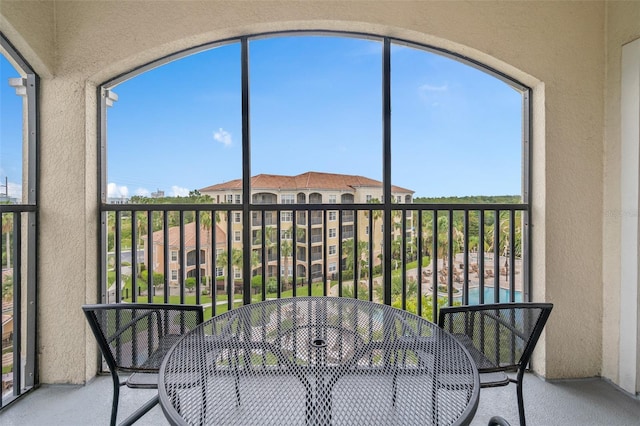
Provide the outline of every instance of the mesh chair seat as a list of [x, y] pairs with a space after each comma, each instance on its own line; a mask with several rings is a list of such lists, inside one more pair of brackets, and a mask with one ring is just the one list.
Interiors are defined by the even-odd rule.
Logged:
[[[500, 303], [494, 304], [444, 307], [440, 309], [438, 325], [452, 334], [467, 348], [479, 371], [481, 387], [503, 386], [513, 382], [517, 384], [518, 407], [521, 426], [526, 426], [522, 389], [523, 375], [542, 331], [554, 305], [547, 303]], [[516, 379], [512, 379], [504, 373], [510, 371], [517, 371]]]
[[[114, 391], [110, 425], [116, 424], [120, 386], [126, 385], [131, 388], [157, 388], [158, 372], [166, 353], [181, 336], [203, 322], [204, 310], [200, 305], [142, 304], [122, 304], [86, 305], [82, 307], [106, 363], [110, 371], [113, 381]], [[121, 422], [122, 425], [131, 425], [158, 403], [157, 395]], [[133, 372], [125, 382], [120, 381], [119, 372]]]

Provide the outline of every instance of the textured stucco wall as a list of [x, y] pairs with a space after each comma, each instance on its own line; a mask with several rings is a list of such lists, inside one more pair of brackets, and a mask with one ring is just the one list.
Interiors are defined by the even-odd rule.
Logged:
[[401, 2], [365, 1], [335, 2], [320, 1], [190, 2], [56, 2], [49, 27], [54, 28], [53, 39], [47, 30], [32, 32], [22, 1], [0, 10], [4, 19], [17, 29], [31, 49], [26, 55], [40, 55], [39, 61], [53, 68], [54, 76], [43, 82], [41, 195], [40, 316], [42, 382], [81, 382], [92, 372], [85, 347], [93, 345], [79, 316], [79, 304], [96, 299], [91, 290], [95, 283], [95, 261], [97, 247], [95, 133], [95, 104], [92, 93], [95, 85], [141, 64], [183, 48], [228, 37], [266, 31], [300, 29], [327, 29], [357, 31], [398, 37], [454, 50], [504, 71], [534, 88], [533, 164], [534, 204], [532, 237], [534, 242], [533, 265], [534, 299], [553, 301], [556, 305], [536, 359], [536, 369], [549, 378], [594, 376], [600, 374], [602, 351], [602, 180], [605, 7], [602, 2]]
[[606, 72], [604, 154], [603, 241], [603, 360], [602, 375], [617, 383], [619, 379], [618, 361], [619, 357], [619, 330], [620, 318], [619, 314], [621, 278], [620, 270], [621, 220], [621, 172], [620, 168], [621, 160], [621, 60], [622, 46], [640, 37], [640, 2], [609, 2], [607, 7]]
[[0, 29], [22, 55], [26, 57], [31, 66], [37, 69], [40, 77], [50, 77], [55, 64], [55, 34], [54, 3], [50, 1], [30, 1], [28, 7], [22, 2], [0, 0]]

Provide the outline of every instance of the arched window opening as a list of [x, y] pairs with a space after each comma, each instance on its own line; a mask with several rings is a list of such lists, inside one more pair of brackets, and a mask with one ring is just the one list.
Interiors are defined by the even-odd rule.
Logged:
[[[337, 294], [333, 286], [356, 279], [367, 288], [357, 295], [435, 317], [438, 304], [525, 300], [528, 293], [528, 193], [529, 89], [509, 77], [453, 53], [385, 37], [301, 32], [243, 38], [179, 53], [168, 62], [132, 78], [120, 78], [103, 84], [102, 116], [106, 123], [106, 148], [103, 212], [115, 220], [130, 202], [145, 205], [147, 221], [169, 239], [171, 227], [181, 228], [206, 211], [223, 234], [220, 256], [202, 255], [204, 264], [215, 264], [215, 270], [233, 271], [220, 294], [208, 296], [224, 298], [231, 309], [236, 295], [245, 303], [270, 297], [286, 297], [281, 290], [290, 286], [292, 294]], [[174, 296], [184, 300], [182, 276], [164, 288], [166, 302]], [[190, 265], [193, 259], [180, 256], [177, 261]], [[196, 75], [201, 78], [185, 80], [184, 75]], [[254, 276], [254, 284], [241, 278]], [[167, 202], [172, 208], [155, 207]]]

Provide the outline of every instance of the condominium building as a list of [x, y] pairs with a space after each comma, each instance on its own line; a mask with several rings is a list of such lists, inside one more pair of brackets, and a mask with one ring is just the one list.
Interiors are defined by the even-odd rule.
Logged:
[[[303, 280], [310, 277], [312, 281], [320, 279], [326, 274], [331, 279], [337, 274], [340, 263], [341, 242], [357, 237], [358, 241], [371, 241], [374, 265], [380, 262], [378, 255], [382, 252], [382, 241], [383, 229], [382, 210], [371, 209], [372, 220], [363, 212], [356, 219], [354, 212], [343, 208], [325, 211], [313, 209], [313, 205], [383, 203], [383, 182], [361, 176], [309, 171], [295, 176], [261, 174], [251, 177], [251, 195], [252, 205], [274, 204], [289, 204], [298, 206], [289, 210], [278, 209], [273, 211], [257, 209], [251, 212], [252, 247], [255, 253], [252, 269], [254, 275], [261, 274], [265, 269], [268, 277], [277, 276], [279, 264], [280, 274], [286, 278], [294, 275], [293, 267], [295, 263], [295, 277]], [[242, 179], [237, 179], [199, 189], [200, 193], [212, 197], [214, 203], [242, 204]], [[240, 209], [228, 213], [232, 222], [233, 246], [241, 248], [242, 215]], [[412, 203], [414, 191], [396, 186], [392, 186], [393, 203], [408, 204]], [[226, 216], [222, 214], [220, 226], [226, 230]], [[238, 268], [234, 273], [236, 279], [241, 278], [241, 272]], [[300, 209], [298, 205], [309, 205], [309, 209]], [[268, 265], [261, 266], [266, 256]], [[276, 253], [280, 246], [280, 260]], [[278, 210], [281, 218], [278, 223]]]

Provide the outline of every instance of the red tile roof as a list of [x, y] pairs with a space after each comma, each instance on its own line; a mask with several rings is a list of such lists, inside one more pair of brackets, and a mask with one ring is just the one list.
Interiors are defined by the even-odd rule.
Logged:
[[[308, 172], [298, 175], [292, 176], [265, 174], [256, 175], [251, 178], [251, 190], [331, 190], [352, 191], [356, 188], [363, 187], [367, 187], [382, 188], [382, 182], [362, 176], [338, 174], [319, 172]], [[242, 190], [242, 179], [237, 179], [230, 181], [210, 186], [200, 189], [199, 192], [204, 192], [226, 190]], [[392, 192], [396, 193], [401, 192], [413, 194], [415, 191], [396, 186], [392, 186]]]

